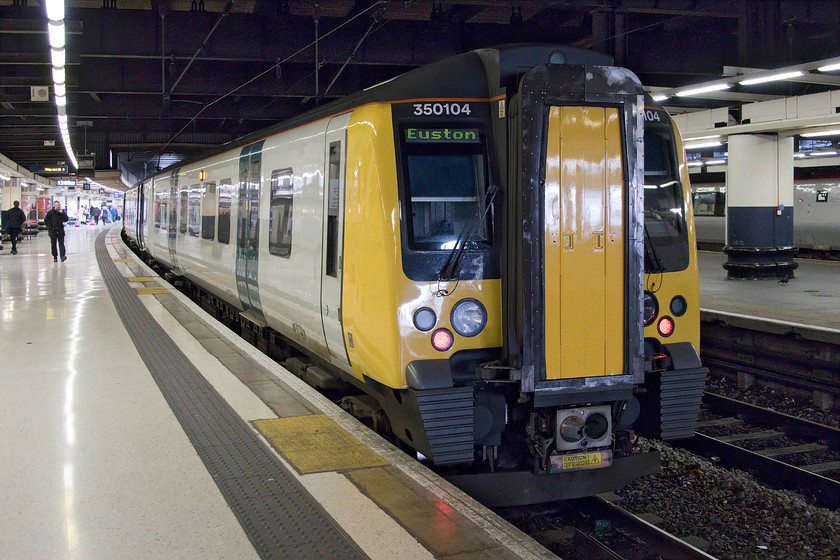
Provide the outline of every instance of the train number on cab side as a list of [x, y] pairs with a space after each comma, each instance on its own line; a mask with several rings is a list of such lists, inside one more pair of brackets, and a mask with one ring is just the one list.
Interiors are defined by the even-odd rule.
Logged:
[[471, 115], [472, 111], [469, 103], [415, 103], [413, 106], [415, 116], [440, 116], [444, 115], [448, 116]]

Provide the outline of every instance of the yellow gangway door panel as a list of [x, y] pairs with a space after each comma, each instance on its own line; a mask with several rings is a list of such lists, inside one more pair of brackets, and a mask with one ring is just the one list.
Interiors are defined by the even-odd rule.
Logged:
[[622, 374], [624, 369], [624, 325], [625, 269], [624, 187], [620, 114], [616, 108], [581, 106], [554, 107], [550, 108], [546, 156], [545, 207], [544, 296], [546, 380], [552, 380]]

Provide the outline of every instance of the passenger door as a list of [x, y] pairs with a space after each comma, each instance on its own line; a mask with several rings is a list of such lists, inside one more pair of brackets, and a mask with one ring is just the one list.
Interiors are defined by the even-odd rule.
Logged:
[[325, 145], [325, 179], [323, 236], [324, 246], [322, 253], [321, 312], [325, 337], [331, 357], [339, 362], [350, 365], [343, 333], [342, 306], [343, 230], [347, 127], [350, 117], [350, 113], [331, 119], [328, 126]]
[[263, 141], [242, 148], [240, 159], [239, 190], [237, 200], [238, 212], [236, 250], [236, 265], [235, 269], [239, 299], [243, 308], [243, 315], [253, 322], [261, 326], [266, 325], [260, 301], [258, 287], [258, 263], [261, 166], [261, 153]]

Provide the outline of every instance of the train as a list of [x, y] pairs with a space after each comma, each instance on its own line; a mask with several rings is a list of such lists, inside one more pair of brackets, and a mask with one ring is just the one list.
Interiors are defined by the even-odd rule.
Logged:
[[[840, 177], [803, 177], [794, 179], [794, 223], [793, 242], [802, 256], [835, 260], [840, 260], [840, 228], [836, 217], [840, 214]], [[702, 249], [719, 250], [726, 244], [726, 186], [724, 182], [706, 182], [691, 185], [694, 205], [698, 247]]]
[[124, 237], [127, 243], [208, 310], [313, 386], [488, 506], [517, 505], [578, 497], [618, 488], [660, 468], [658, 453], [635, 448], [638, 433], [667, 440], [692, 437], [707, 373], [699, 358], [699, 304], [697, 260], [689, 183], [681, 136], [667, 113], [647, 96], [635, 75], [603, 54], [561, 46], [521, 44], [466, 52], [420, 68], [151, 175], [130, 188], [124, 199]]

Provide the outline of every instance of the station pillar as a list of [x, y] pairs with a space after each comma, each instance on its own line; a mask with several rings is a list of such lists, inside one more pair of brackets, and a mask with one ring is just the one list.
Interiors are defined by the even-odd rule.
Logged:
[[724, 251], [728, 258], [723, 265], [729, 278], [770, 279], [790, 279], [798, 265], [794, 260], [797, 249], [793, 244], [794, 195], [793, 182], [793, 138], [767, 134], [732, 135], [728, 139], [727, 203], [726, 244]]

